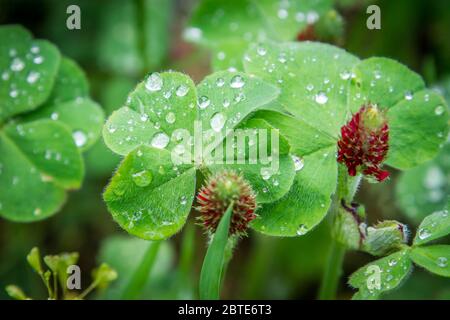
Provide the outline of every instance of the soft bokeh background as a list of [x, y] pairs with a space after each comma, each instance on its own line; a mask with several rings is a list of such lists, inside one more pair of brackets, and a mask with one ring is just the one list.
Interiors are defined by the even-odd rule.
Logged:
[[[125, 100], [127, 94], [148, 72], [172, 69], [186, 72], [197, 81], [210, 72], [208, 52], [182, 40], [182, 32], [195, 0], [156, 0], [152, 14], [160, 29], [148, 40], [147, 54], [143, 54], [136, 31], [139, 26], [139, 13], [134, 6], [140, 1], [118, 0], [0, 0], [0, 24], [18, 23], [24, 25], [38, 38], [48, 39], [57, 45], [64, 54], [76, 60], [86, 72], [91, 85], [91, 94], [104, 108], [107, 114], [120, 107]], [[89, 283], [90, 270], [100, 262], [106, 261], [119, 271], [119, 278], [111, 289], [91, 298], [120, 298], [120, 290], [138, 264], [149, 243], [129, 236], [114, 223], [101, 198], [102, 191], [120, 159], [107, 149], [101, 140], [86, 156], [87, 173], [82, 189], [71, 193], [68, 201], [61, 211], [46, 220], [29, 224], [21, 224], [0, 220], [0, 299], [8, 298], [2, 288], [11, 283], [19, 285], [32, 297], [45, 298], [44, 288], [25, 260], [25, 256], [33, 246], [38, 246], [43, 254], [53, 254], [65, 251], [80, 251], [80, 265], [83, 272], [83, 288]], [[450, 94], [450, 2], [446, 0], [388, 0], [370, 1], [343, 0], [335, 2], [346, 23], [344, 34], [338, 44], [363, 58], [371, 56], [386, 56], [400, 61], [422, 75], [430, 86], [438, 86], [443, 93]], [[284, 299], [315, 299], [329, 243], [328, 229], [322, 225], [306, 236], [282, 239], [262, 236], [253, 232], [240, 242], [228, 270], [223, 294], [223, 298]], [[413, 231], [420, 220], [435, 209], [441, 199], [449, 192], [450, 158], [448, 149], [440, 155], [439, 160], [417, 168], [412, 175], [406, 176], [394, 171], [392, 179], [381, 185], [363, 185], [357, 199], [366, 206], [370, 222], [388, 218], [406, 222]], [[163, 245], [141, 298], [195, 298], [199, 272], [207, 241], [192, 217], [185, 229]], [[450, 299], [450, 280], [436, 277], [422, 270], [416, 270], [405, 286], [385, 297], [407, 299]], [[348, 275], [373, 258], [365, 254], [349, 252], [345, 261], [345, 273], [339, 291], [339, 298], [351, 298], [352, 291], [345, 284]], [[69, 4], [79, 4], [82, 12], [82, 30], [71, 30], [65, 28], [66, 9]], [[382, 30], [368, 30], [366, 26], [366, 6], [373, 3], [380, 5], [382, 13]], [[428, 180], [430, 173], [441, 175], [438, 185]]]

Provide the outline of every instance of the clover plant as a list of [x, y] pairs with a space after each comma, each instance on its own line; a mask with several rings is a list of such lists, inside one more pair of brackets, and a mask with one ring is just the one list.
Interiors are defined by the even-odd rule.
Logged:
[[1, 73], [0, 102], [0, 216], [11, 220], [23, 222], [41, 220], [53, 214], [64, 204], [67, 190], [79, 188], [83, 180], [84, 170], [82, 155], [100, 136], [103, 119], [103, 113], [99, 106], [89, 98], [87, 80], [80, 68], [71, 60], [62, 56], [56, 47], [47, 41], [33, 39], [30, 33], [22, 27], [14, 25], [0, 26], [0, 69]]

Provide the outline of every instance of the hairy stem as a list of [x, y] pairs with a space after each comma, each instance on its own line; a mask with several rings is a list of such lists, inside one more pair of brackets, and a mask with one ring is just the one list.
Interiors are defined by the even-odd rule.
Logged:
[[360, 176], [354, 177], [349, 176], [344, 166], [338, 165], [338, 180], [336, 192], [331, 205], [329, 217], [330, 225], [330, 229], [332, 232], [332, 240], [330, 248], [319, 292], [319, 299], [326, 300], [331, 300], [336, 298], [339, 283], [342, 273], [344, 258], [347, 248], [337, 240], [339, 237], [333, 233], [334, 222], [341, 204], [341, 200], [347, 202], [351, 202], [358, 188], [361, 178]]
[[339, 281], [342, 274], [342, 267], [345, 254], [346, 248], [335, 239], [332, 239], [332, 242], [321, 285], [319, 293], [319, 299], [324, 300], [331, 300], [336, 298], [336, 294], [338, 287]]

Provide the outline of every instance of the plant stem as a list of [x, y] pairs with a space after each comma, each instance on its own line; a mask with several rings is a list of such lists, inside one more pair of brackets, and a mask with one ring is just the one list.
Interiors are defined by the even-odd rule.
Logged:
[[154, 242], [150, 243], [138, 267], [133, 274], [130, 280], [123, 293], [122, 298], [127, 300], [134, 299], [138, 298], [142, 291], [147, 281], [150, 272], [154, 264], [161, 243], [159, 240]]
[[319, 299], [324, 300], [332, 300], [336, 298], [336, 293], [338, 288], [339, 280], [341, 276], [342, 272], [342, 267], [345, 254], [346, 248], [335, 239], [333, 237], [332, 241], [329, 254], [327, 263], [319, 293]]
[[334, 222], [341, 205], [341, 199], [347, 202], [351, 202], [358, 188], [361, 178], [360, 176], [354, 177], [349, 176], [344, 166], [338, 165], [338, 179], [336, 192], [331, 205], [329, 218], [332, 237], [330, 249], [323, 276], [319, 292], [319, 299], [326, 300], [331, 300], [336, 298], [339, 281], [342, 273], [344, 258], [347, 248], [337, 240], [339, 237], [333, 233], [334, 229]]

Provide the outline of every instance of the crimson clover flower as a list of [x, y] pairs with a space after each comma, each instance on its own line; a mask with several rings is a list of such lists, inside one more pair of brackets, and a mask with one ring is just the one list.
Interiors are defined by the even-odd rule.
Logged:
[[362, 172], [363, 174], [380, 182], [386, 179], [389, 175], [388, 171], [381, 170], [382, 164], [386, 157], [389, 147], [389, 128], [384, 113], [378, 109], [377, 105], [368, 104], [363, 106], [341, 129], [341, 138], [338, 142], [338, 162], [342, 163], [346, 165], [350, 176], [355, 176], [358, 172]]

